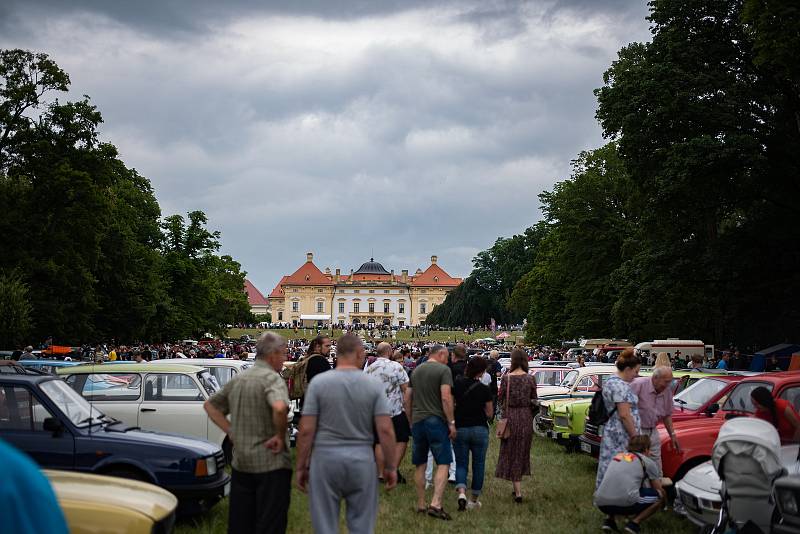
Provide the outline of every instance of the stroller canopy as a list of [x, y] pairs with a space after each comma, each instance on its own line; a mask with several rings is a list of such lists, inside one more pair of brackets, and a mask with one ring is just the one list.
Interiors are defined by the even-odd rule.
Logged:
[[713, 448], [712, 459], [714, 467], [724, 480], [725, 474], [720, 472], [720, 465], [724, 456], [729, 453], [750, 456], [762, 466], [764, 474], [768, 477], [773, 477], [779, 475], [783, 469], [781, 461], [781, 444], [779, 435], [776, 428], [768, 422], [761, 419], [746, 417], [738, 417], [723, 423]]

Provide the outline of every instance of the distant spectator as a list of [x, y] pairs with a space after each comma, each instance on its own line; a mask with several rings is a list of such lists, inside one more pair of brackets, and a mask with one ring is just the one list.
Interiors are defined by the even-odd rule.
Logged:
[[654, 365], [654, 367], [664, 366], [672, 368], [672, 363], [669, 356], [666, 352], [661, 352], [657, 354], [657, 356]]
[[746, 367], [746, 363], [744, 358], [741, 353], [737, 348], [734, 353], [729, 362], [729, 370], [744, 370]]
[[716, 367], [718, 369], [728, 370], [729, 368], [729, 363], [730, 355], [728, 352], [724, 352]]
[[782, 399], [775, 399], [767, 388], [763, 387], [757, 387], [751, 393], [751, 399], [756, 410], [755, 416], [773, 424], [779, 432], [782, 442], [787, 443], [797, 443], [800, 439], [800, 417], [795, 409], [789, 401]]
[[466, 347], [460, 342], [453, 350], [453, 360], [450, 366], [454, 382], [458, 378], [463, 376], [467, 365], [467, 356]]
[[689, 364], [689, 368], [692, 369], [702, 369], [703, 367], [703, 357], [697, 354], [693, 354], [691, 358], [691, 362]]
[[23, 360], [32, 360], [39, 359], [38, 356], [34, 355], [32, 351], [33, 351], [33, 347], [31, 346], [26, 346], [23, 353], [21, 354], [20, 359]]
[[778, 359], [775, 355], [772, 355], [767, 363], [766, 362], [765, 370], [769, 372], [774, 371], [780, 371], [781, 369]]
[[142, 355], [142, 353], [138, 351], [134, 351], [134, 361], [137, 363], [145, 363], [147, 362]]

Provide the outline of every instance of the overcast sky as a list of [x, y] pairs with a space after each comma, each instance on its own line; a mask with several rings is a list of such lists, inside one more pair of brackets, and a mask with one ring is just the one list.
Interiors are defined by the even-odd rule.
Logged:
[[4, 0], [0, 5], [0, 48], [20, 47], [48, 53], [71, 77], [73, 99], [87, 93], [104, 115], [103, 138], [117, 145], [126, 164], [151, 179], [164, 214], [200, 209], [208, 213], [211, 228], [222, 231], [223, 251], [239, 260], [257, 287], [267, 294], [282, 275], [292, 273], [312, 250], [319, 268], [356, 268], [373, 254], [389, 270], [425, 268], [435, 253], [441, 266], [457, 277], [470, 274], [472, 257], [499, 237], [517, 234], [540, 219], [537, 194], [569, 176], [570, 161], [582, 150], [598, 147], [604, 142], [594, 117], [596, 103], [592, 92], [622, 45], [649, 39], [646, 0], [559, 0], [530, 2], [371, 0], [217, 1]]

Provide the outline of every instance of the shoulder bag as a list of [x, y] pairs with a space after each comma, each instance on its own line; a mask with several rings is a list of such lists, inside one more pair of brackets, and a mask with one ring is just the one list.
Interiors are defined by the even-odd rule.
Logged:
[[496, 436], [502, 440], [510, 437], [510, 428], [508, 425], [508, 407], [510, 388], [510, 375], [506, 375], [507, 382], [506, 393], [504, 401], [503, 418], [498, 421], [496, 427]]

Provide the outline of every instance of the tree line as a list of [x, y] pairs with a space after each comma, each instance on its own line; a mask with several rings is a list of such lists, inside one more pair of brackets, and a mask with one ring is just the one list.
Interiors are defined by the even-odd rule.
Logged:
[[46, 54], [16, 49], [0, 51], [0, 290], [0, 350], [51, 337], [55, 343], [72, 344], [99, 341], [171, 340], [224, 330], [226, 324], [251, 320], [247, 298], [243, 291], [245, 274], [234, 258], [218, 254], [221, 234], [208, 230], [206, 215], [199, 211], [163, 217], [150, 181], [122, 162], [115, 146], [98, 138], [102, 116], [87, 96], [76, 102], [61, 102], [56, 95], [68, 91], [71, 78]]
[[486, 324], [491, 316], [506, 322], [527, 320], [527, 338], [534, 342], [551, 343], [572, 338], [616, 336], [643, 339], [678, 337], [759, 346], [798, 339], [800, 332], [800, 59], [800, 5], [785, 0], [658, 0], [649, 2], [652, 42], [626, 45], [604, 75], [604, 85], [594, 91], [598, 102], [596, 116], [609, 143], [575, 158], [572, 175], [539, 196], [543, 219], [520, 235], [501, 239], [476, 257], [473, 273], [428, 316], [428, 322], [446, 325]]

